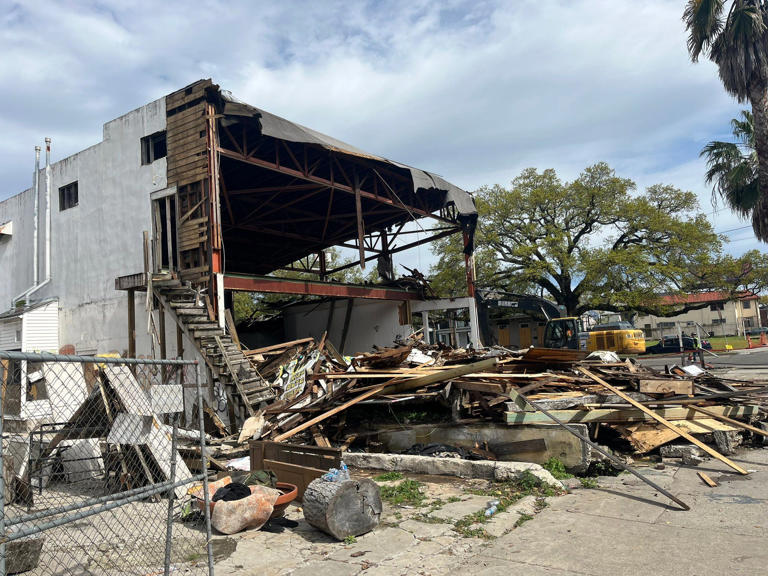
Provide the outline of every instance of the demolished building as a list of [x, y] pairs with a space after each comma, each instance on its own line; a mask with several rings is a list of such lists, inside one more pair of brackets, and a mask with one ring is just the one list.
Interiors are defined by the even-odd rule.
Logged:
[[[346, 311], [336, 313], [342, 323], [358, 298], [389, 303], [381, 314], [399, 314], [404, 325], [423, 294], [409, 285], [354, 285], [329, 282], [328, 277], [342, 268], [328, 269], [324, 251], [335, 246], [355, 249], [359, 259], [348, 266], [376, 263], [391, 270], [391, 255], [453, 234], [462, 234], [465, 249], [469, 295], [473, 289], [473, 234], [477, 216], [472, 196], [434, 174], [370, 154], [338, 140], [239, 101], [209, 80], [201, 80], [105, 124], [102, 142], [53, 164], [48, 139], [45, 167], [36, 166], [33, 187], [0, 203], [0, 265], [7, 272], [0, 286], [0, 300], [10, 308], [0, 326], [0, 348], [21, 351], [23, 335], [17, 333], [23, 309], [45, 301], [58, 312], [54, 321], [36, 328], [47, 332], [43, 344], [29, 350], [91, 354], [114, 352], [129, 356], [202, 357], [211, 383], [218, 382], [235, 401], [231, 415], [242, 419], [259, 403], [272, 398], [270, 387], [257, 376], [226, 329], [226, 320], [233, 290], [306, 294], [346, 300]], [[297, 281], [280, 278], [280, 271], [298, 268], [314, 274], [318, 279]], [[407, 224], [426, 217], [435, 225], [421, 227], [426, 237], [414, 236]], [[24, 408], [26, 386], [22, 384], [19, 402]], [[356, 335], [356, 344], [366, 347], [366, 338]], [[21, 366], [21, 381], [28, 376]], [[474, 311], [472, 299], [465, 304]]]

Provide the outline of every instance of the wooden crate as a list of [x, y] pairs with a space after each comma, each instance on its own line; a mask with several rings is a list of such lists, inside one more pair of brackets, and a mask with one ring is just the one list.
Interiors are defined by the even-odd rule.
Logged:
[[301, 500], [308, 484], [325, 473], [332, 467], [339, 468], [341, 460], [341, 449], [282, 443], [268, 441], [250, 440], [250, 460], [251, 470], [271, 470], [276, 474], [279, 481], [294, 484], [298, 487], [298, 499]]

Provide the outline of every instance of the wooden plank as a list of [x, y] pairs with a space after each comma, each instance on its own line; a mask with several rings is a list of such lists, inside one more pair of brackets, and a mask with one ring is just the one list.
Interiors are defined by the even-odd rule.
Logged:
[[[639, 454], [646, 453], [677, 438], [677, 434], [652, 420], [628, 425], [611, 424], [611, 426], [618, 430], [632, 445]], [[715, 431], [728, 431], [737, 430], [737, 428], [721, 422], [719, 420], [707, 418], [708, 419], [684, 420], [672, 420], [673, 424], [678, 427], [682, 427], [691, 434], [700, 434], [711, 433]]]
[[309, 337], [296, 340], [250, 350], [242, 351], [247, 356], [249, 356], [287, 348], [310, 342], [314, 342], [314, 338]]
[[317, 445], [321, 447], [331, 447], [331, 444], [327, 437], [323, 434], [319, 426], [311, 426], [310, 430]]
[[[229, 371], [229, 376], [234, 383], [241, 398], [250, 417], [255, 416], [255, 412], [240, 382], [240, 379], [232, 365], [219, 336], [215, 336], [215, 340]], [[209, 309], [209, 315], [211, 315], [211, 311]]]
[[362, 401], [383, 391], [388, 386], [388, 382], [375, 387], [328, 411], [310, 420], [303, 423], [296, 427], [281, 434], [274, 438], [274, 442], [280, 442], [289, 438], [309, 428]]
[[664, 379], [640, 379], [638, 385], [638, 391], [647, 394], [664, 394], [689, 395], [693, 394], [693, 380], [680, 380], [669, 378]]
[[690, 434], [677, 427], [660, 415], [635, 400], [620, 390], [593, 374], [588, 370], [582, 367], [578, 367], [578, 370], [593, 380], [620, 397], [643, 412], [647, 414], [664, 426], [675, 431], [681, 437], [687, 440], [700, 448], [710, 455], [721, 461], [741, 474], [748, 476], [749, 472], [737, 464], [697, 439]]
[[198, 117], [199, 118], [204, 118], [206, 102], [201, 102], [184, 110], [171, 115], [167, 117], [166, 125], [168, 126], [185, 122], [192, 118]]
[[[575, 423], [591, 423], [596, 422], [611, 423], [642, 422], [653, 421], [652, 417], [639, 410], [631, 409], [602, 409], [584, 410], [565, 409], [548, 411], [564, 422]], [[521, 425], [547, 423], [552, 421], [541, 412], [506, 412], [507, 425]], [[699, 415], [688, 407], [680, 408], [666, 408], [657, 410], [658, 414], [669, 420], [683, 420], [706, 419], [711, 417], [703, 414]], [[735, 416], [742, 417], [759, 413], [757, 406], [745, 406], [726, 406], [712, 407], [713, 412], [721, 413], [731, 417]]]
[[709, 410], [695, 406], [689, 406], [689, 408], [696, 411], [722, 421], [747, 430], [760, 435], [768, 437], [768, 432], [750, 425], [721, 414], [715, 413]]
[[706, 473], [699, 471], [697, 473], [700, 478], [709, 486], [712, 487], [716, 487], [718, 486], [717, 482], [716, 482], [709, 477]]

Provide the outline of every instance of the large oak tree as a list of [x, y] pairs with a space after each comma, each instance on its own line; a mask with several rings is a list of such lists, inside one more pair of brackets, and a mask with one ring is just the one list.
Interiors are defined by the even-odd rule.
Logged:
[[[506, 188], [497, 185], [480, 189], [476, 194], [479, 222], [475, 245], [479, 286], [501, 288], [516, 292], [534, 292], [550, 298], [566, 308], [571, 316], [593, 309], [626, 312], [633, 311], [667, 315], [702, 306], [664, 305], [659, 295], [716, 289], [736, 292], [747, 287], [760, 290], [765, 284], [766, 258], [756, 252], [743, 258], [723, 257], [721, 240], [699, 209], [696, 195], [667, 185], [655, 185], [638, 194], [633, 180], [620, 177], [604, 162], [589, 167], [573, 182], [563, 182], [553, 170], [526, 169]], [[465, 291], [461, 246], [454, 238], [438, 243], [434, 250], [439, 259], [432, 270], [433, 286], [444, 295], [457, 295]]]

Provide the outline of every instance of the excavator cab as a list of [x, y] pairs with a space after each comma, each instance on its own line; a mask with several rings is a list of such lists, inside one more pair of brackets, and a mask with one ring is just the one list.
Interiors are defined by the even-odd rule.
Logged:
[[578, 337], [577, 320], [574, 316], [564, 318], [553, 318], [548, 321], [545, 328], [543, 343], [543, 347], [548, 348], [561, 348], [578, 349]]

